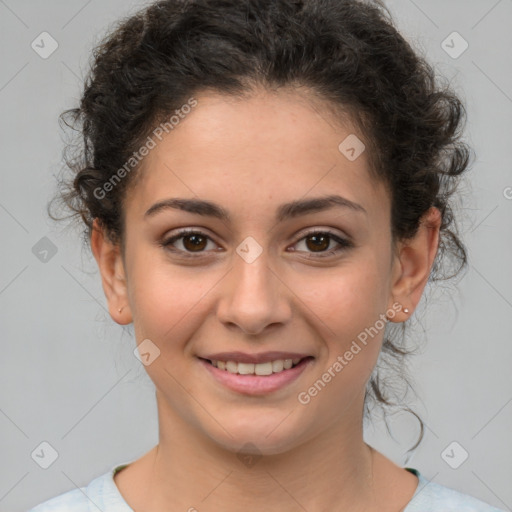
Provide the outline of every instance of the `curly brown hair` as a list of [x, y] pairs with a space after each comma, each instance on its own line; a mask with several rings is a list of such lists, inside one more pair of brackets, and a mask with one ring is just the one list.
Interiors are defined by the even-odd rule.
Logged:
[[[430, 276], [430, 282], [455, 277], [467, 264], [466, 250], [459, 237], [451, 205], [451, 198], [470, 159], [470, 149], [461, 139], [465, 110], [463, 104], [446, 83], [441, 83], [433, 68], [400, 35], [387, 8], [379, 0], [164, 0], [155, 3], [120, 22], [96, 48], [79, 107], [62, 112], [61, 121], [78, 131], [81, 140], [77, 153], [64, 155], [70, 175], [61, 179], [57, 200], [72, 212], [60, 220], [74, 217], [85, 224], [84, 239], [90, 241], [93, 221], [97, 219], [112, 241], [123, 246], [124, 218], [123, 200], [128, 186], [135, 184], [136, 168], [100, 198], [96, 191], [111, 179], [147, 138], [157, 124], [171, 115], [192, 96], [208, 89], [222, 94], [243, 97], [259, 86], [274, 89], [285, 87], [306, 88], [332, 106], [333, 112], [347, 113], [365, 137], [373, 178], [387, 184], [392, 200], [392, 241], [406, 240], [416, 233], [422, 216], [432, 205], [441, 211], [440, 245]], [[412, 352], [405, 346], [405, 323], [387, 328], [379, 362], [367, 385], [364, 414], [369, 412], [369, 401], [388, 407], [398, 405], [412, 413], [420, 420], [421, 432], [414, 449], [423, 438], [423, 422], [409, 407], [399, 403], [401, 398], [382, 374], [383, 366], [394, 368], [410, 388], [403, 357]], [[70, 143], [68, 150], [77, 149]]]

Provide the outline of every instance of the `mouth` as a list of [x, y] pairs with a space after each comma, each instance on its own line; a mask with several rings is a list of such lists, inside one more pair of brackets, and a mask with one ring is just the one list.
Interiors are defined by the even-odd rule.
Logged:
[[[289, 385], [301, 375], [313, 362], [315, 358], [311, 356], [305, 356], [289, 358], [276, 358], [272, 355], [272, 359], [254, 363], [255, 362], [235, 361], [235, 357], [223, 359], [206, 358], [198, 357], [198, 360], [215, 382], [226, 388], [239, 394], [260, 396], [275, 392]], [[255, 359], [269, 359], [268, 353], [264, 356], [251, 357]], [[245, 356], [246, 361], [251, 356]]]
[[258, 363], [253, 363], [239, 362], [231, 360], [223, 361], [224, 360], [207, 359], [199, 358], [218, 369], [232, 374], [245, 375], [268, 376], [286, 371], [296, 367], [297, 366], [307, 359], [313, 359], [313, 356], [302, 357], [281, 359], [276, 359], [269, 361]]

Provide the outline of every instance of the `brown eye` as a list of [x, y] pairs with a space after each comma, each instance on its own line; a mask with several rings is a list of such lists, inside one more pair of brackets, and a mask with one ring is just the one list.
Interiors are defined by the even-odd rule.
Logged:
[[196, 234], [188, 235], [183, 237], [183, 245], [185, 249], [193, 252], [196, 251], [201, 250], [205, 248], [207, 243], [206, 237]]
[[[298, 252], [305, 252], [310, 257], [323, 257], [332, 256], [349, 249], [355, 245], [350, 241], [328, 231], [317, 231], [308, 233], [296, 243], [296, 246], [300, 246], [300, 244], [304, 244], [305, 249], [293, 249]], [[331, 248], [331, 242], [335, 242], [335, 246]]]
[[322, 251], [326, 250], [329, 246], [331, 238], [330, 236], [325, 236], [325, 234], [313, 234], [306, 237], [306, 246], [313, 251]]
[[201, 255], [207, 251], [209, 241], [216, 247], [213, 241], [209, 236], [199, 231], [186, 230], [188, 231], [182, 231], [160, 243], [166, 249], [176, 253], [181, 253], [185, 255]]

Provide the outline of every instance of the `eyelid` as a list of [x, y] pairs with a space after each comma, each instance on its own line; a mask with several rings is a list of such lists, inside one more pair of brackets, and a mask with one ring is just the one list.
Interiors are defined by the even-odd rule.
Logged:
[[[325, 257], [336, 255], [344, 251], [354, 247], [354, 243], [348, 235], [342, 235], [328, 228], [315, 227], [300, 233], [296, 241], [291, 245], [295, 245], [302, 241], [303, 239], [316, 234], [329, 235], [331, 239], [337, 243], [338, 247], [329, 250], [317, 252], [306, 252], [308, 259], [315, 258], [319, 259]], [[295, 251], [299, 253], [303, 251]]]
[[[307, 237], [312, 235], [319, 234], [327, 235], [338, 244], [337, 248], [326, 251], [312, 252], [307, 252], [309, 258], [313, 257], [318, 258], [327, 257], [341, 252], [354, 247], [354, 244], [349, 236], [345, 235], [341, 235], [329, 228], [315, 227], [317, 228], [311, 228], [298, 234], [296, 239], [292, 246], [297, 244]], [[207, 255], [212, 251], [200, 251], [195, 253], [191, 251], [184, 251], [173, 247], [172, 243], [189, 235], [199, 235], [218, 245], [216, 241], [207, 233], [200, 228], [182, 228], [172, 235], [163, 239], [159, 244], [164, 248], [174, 253], [185, 255], [187, 257], [199, 257]], [[293, 250], [292, 252], [305, 252], [303, 251], [297, 251]]]
[[170, 236], [164, 236], [161, 242], [159, 242], [159, 245], [168, 250], [176, 254], [185, 255], [185, 257], [203, 257], [212, 251], [200, 251], [196, 253], [189, 251], [184, 251], [180, 249], [177, 249], [171, 245], [178, 240], [187, 236], [188, 235], [199, 235], [214, 243], [218, 245], [216, 241], [207, 233], [201, 228], [184, 228], [180, 229]]
[[342, 239], [347, 242], [350, 242], [350, 238], [348, 234], [339, 233], [338, 231], [335, 231], [331, 228], [323, 227], [319, 227], [307, 228], [303, 231], [299, 232], [296, 236], [297, 236], [296, 243], [301, 240], [305, 237], [309, 235], [318, 234], [328, 234], [338, 238]]

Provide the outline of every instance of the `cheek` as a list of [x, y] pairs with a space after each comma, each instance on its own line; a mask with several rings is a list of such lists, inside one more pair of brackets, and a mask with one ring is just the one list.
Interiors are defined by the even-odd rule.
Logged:
[[389, 294], [387, 275], [383, 262], [369, 254], [360, 253], [356, 261], [347, 260], [346, 264], [331, 270], [300, 278], [301, 284], [301, 298], [327, 327], [332, 331], [331, 335], [345, 340], [350, 337], [357, 336], [358, 333], [374, 324], [381, 314], [385, 313]]
[[315, 330], [320, 333], [324, 341], [323, 348], [323, 363], [318, 370], [317, 379], [329, 381], [328, 388], [325, 398], [330, 395], [341, 407], [338, 412], [343, 409], [342, 403], [347, 404], [364, 389], [365, 384], [372, 372], [380, 352], [386, 324], [381, 316], [386, 313], [388, 294], [388, 284], [385, 266], [386, 262], [370, 251], [359, 251], [357, 259], [347, 260], [345, 266], [334, 269], [328, 273], [320, 273], [302, 288], [311, 292], [302, 295], [304, 302], [315, 314]]
[[[144, 338], [150, 338], [166, 349], [169, 339], [176, 340], [186, 338], [186, 331], [193, 326], [193, 319], [197, 314], [197, 307], [203, 297], [214, 284], [212, 277], [207, 273], [199, 273], [192, 268], [181, 268], [168, 262], [152, 248], [146, 248], [142, 250], [132, 252], [129, 268], [129, 291], [132, 308], [134, 326], [138, 341]], [[177, 332], [182, 332], [181, 336], [177, 337]]]
[[345, 414], [355, 400], [362, 396], [376, 363], [381, 349], [386, 323], [381, 317], [386, 311], [385, 293], [381, 293], [380, 287], [385, 287], [378, 269], [375, 265], [364, 264], [360, 267], [352, 266], [349, 271], [339, 273], [319, 282], [323, 285], [321, 294], [318, 289], [310, 298], [308, 303], [313, 309], [317, 318], [315, 329], [323, 338], [322, 352], [319, 360], [320, 364], [310, 384], [311, 388], [302, 390], [308, 393], [315, 402], [318, 414], [324, 415], [330, 421], [336, 421]]

